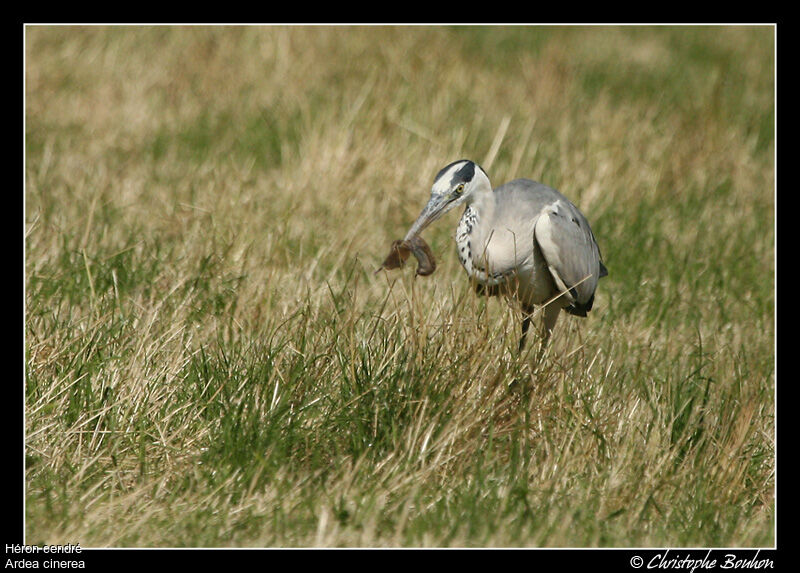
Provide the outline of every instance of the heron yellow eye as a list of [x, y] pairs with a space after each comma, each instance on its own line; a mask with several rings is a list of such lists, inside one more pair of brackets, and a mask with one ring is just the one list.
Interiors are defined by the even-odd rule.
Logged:
[[459, 195], [463, 192], [464, 188], [464, 184], [462, 183], [461, 183], [454, 189], [455, 194]]

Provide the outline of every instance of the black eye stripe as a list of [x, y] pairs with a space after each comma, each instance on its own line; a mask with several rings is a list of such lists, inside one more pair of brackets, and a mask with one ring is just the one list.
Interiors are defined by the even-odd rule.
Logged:
[[466, 183], [472, 180], [475, 174], [476, 165], [474, 162], [467, 160], [459, 160], [453, 162], [441, 169], [434, 179], [434, 184], [438, 181], [457, 164], [464, 163], [452, 175], [450, 179], [449, 186], [453, 188], [460, 183]]
[[474, 176], [475, 170], [475, 164], [471, 161], [467, 161], [464, 166], [455, 173], [454, 174], [451, 180], [451, 185], [455, 185], [459, 182], [466, 182], [471, 181]]

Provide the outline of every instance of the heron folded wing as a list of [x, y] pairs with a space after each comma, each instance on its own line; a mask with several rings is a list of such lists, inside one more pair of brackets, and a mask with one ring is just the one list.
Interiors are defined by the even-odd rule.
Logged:
[[535, 226], [534, 236], [540, 248], [556, 286], [571, 304], [566, 311], [583, 316], [591, 309], [597, 284], [601, 271], [599, 252], [587, 223], [581, 214], [571, 205], [559, 200], [543, 208]]

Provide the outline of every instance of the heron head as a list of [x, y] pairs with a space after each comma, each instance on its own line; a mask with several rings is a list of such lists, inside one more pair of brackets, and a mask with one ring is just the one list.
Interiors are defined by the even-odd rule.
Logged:
[[434, 179], [430, 199], [406, 235], [406, 240], [421, 233], [428, 225], [452, 209], [462, 204], [471, 202], [477, 192], [484, 191], [491, 192], [491, 186], [488, 176], [480, 166], [469, 160], [458, 160], [441, 169]]

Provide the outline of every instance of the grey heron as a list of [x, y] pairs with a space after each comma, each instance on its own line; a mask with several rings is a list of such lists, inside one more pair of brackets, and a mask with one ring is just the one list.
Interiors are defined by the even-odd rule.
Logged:
[[[400, 258], [412, 251], [421, 263], [417, 274], [430, 274], [435, 267], [429, 249], [419, 236], [426, 227], [447, 212], [461, 205], [466, 205], [455, 234], [459, 259], [479, 296], [503, 296], [518, 301], [522, 311], [522, 332], [518, 349], [523, 350], [534, 307], [543, 305], [543, 341], [548, 341], [562, 309], [570, 314], [585, 317], [592, 308], [599, 279], [609, 274], [601, 259], [600, 250], [587, 220], [574, 204], [555, 189], [529, 179], [516, 179], [493, 189], [487, 173], [473, 161], [462, 159], [449, 164], [439, 171], [433, 182], [430, 199], [402, 241], [406, 247]], [[393, 268], [403, 262], [397, 260], [392, 267], [384, 263], [384, 268]]]

